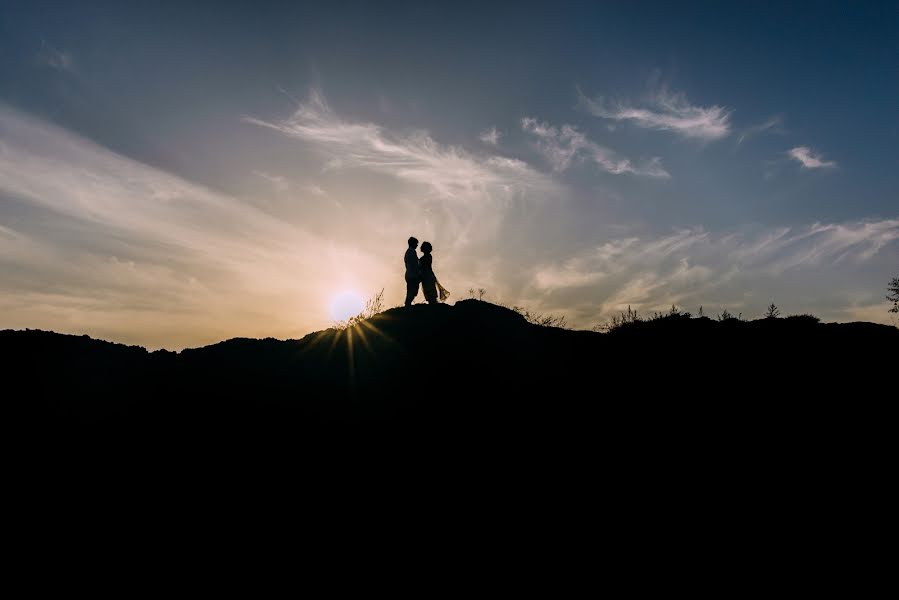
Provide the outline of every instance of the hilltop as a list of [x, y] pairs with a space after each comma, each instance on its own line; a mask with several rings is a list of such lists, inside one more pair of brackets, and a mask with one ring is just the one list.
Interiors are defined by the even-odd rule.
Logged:
[[482, 427], [603, 428], [613, 423], [653, 428], [720, 418], [740, 424], [763, 417], [784, 423], [796, 419], [816, 419], [828, 407], [883, 398], [884, 383], [894, 377], [899, 329], [867, 323], [823, 324], [807, 318], [717, 321], [677, 315], [621, 327], [608, 334], [536, 326], [512, 310], [473, 299], [454, 304], [391, 309], [347, 330], [329, 329], [295, 340], [238, 338], [176, 353], [115, 344], [89, 338], [34, 330], [0, 332], [0, 358], [19, 392], [6, 402], [39, 422], [61, 427], [104, 427], [169, 430], [234, 426], [310, 431], [335, 424], [424, 427], [465, 431]]

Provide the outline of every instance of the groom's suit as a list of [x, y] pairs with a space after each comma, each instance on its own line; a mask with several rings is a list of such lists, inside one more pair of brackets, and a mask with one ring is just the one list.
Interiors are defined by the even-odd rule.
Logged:
[[405, 305], [409, 307], [416, 296], [417, 296], [421, 279], [419, 260], [415, 249], [410, 247], [407, 250], [404, 258], [406, 271], [405, 272], [405, 278], [407, 286], [407, 291]]

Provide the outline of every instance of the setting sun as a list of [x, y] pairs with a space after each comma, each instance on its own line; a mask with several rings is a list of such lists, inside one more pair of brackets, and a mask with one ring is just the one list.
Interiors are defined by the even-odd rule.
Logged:
[[360, 294], [353, 291], [344, 291], [334, 297], [330, 304], [330, 316], [332, 320], [339, 321], [345, 321], [358, 314], [364, 309], [364, 301]]

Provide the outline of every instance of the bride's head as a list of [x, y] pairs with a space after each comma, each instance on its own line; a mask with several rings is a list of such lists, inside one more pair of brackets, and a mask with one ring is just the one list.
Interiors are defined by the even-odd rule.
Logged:
[[432, 246], [430, 242], [424, 241], [421, 245], [421, 250], [423, 253], [430, 254], [432, 250]]

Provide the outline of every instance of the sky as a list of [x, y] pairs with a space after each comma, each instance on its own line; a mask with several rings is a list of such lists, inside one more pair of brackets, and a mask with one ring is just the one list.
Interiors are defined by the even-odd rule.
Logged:
[[756, 319], [772, 301], [786, 314], [813, 313], [823, 320], [891, 323], [885, 285], [899, 273], [899, 5], [894, 2], [502, 2], [384, 3], [326, 2], [0, 2], [0, 328], [56, 330], [153, 348], [190, 348], [234, 337], [296, 338], [334, 323], [333, 307], [383, 291], [387, 307], [403, 303], [403, 255], [409, 235], [434, 244], [434, 272], [456, 301], [481, 288], [489, 301], [565, 316], [573, 327], [589, 329], [630, 306], [646, 315], [674, 306], [713, 317], [724, 310]]

